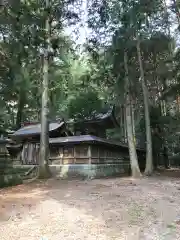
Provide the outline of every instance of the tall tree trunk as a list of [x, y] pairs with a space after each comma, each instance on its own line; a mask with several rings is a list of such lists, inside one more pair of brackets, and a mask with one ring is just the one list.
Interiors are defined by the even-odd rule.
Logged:
[[[166, 33], [169, 37], [170, 39], [171, 37], [171, 27], [170, 20], [170, 16], [168, 12], [168, 10], [167, 1], [165, 0], [163, 0], [165, 14], [166, 16], [166, 27], [167, 33]], [[173, 64], [173, 45], [172, 40], [170, 43], [169, 56]], [[167, 100], [166, 97], [163, 101], [163, 105], [164, 113], [165, 117], [167, 114]], [[163, 87], [165, 88], [166, 87], [166, 83], [162, 84], [164, 85]]]
[[48, 94], [49, 76], [49, 44], [50, 32], [49, 15], [48, 17], [50, 4], [49, 0], [46, 0], [45, 5], [46, 11], [47, 17], [46, 15], [45, 30], [45, 42], [44, 55], [43, 72], [42, 93], [42, 99], [41, 120], [41, 132], [40, 151], [40, 155], [39, 166], [38, 177], [41, 178], [46, 178], [50, 177], [50, 171], [48, 163], [49, 159], [49, 128], [48, 115], [49, 107], [48, 109], [49, 98]]
[[145, 82], [144, 71], [142, 62], [140, 46], [140, 42], [139, 37], [137, 32], [136, 36], [137, 42], [137, 52], [140, 69], [140, 74], [142, 86], [144, 102], [145, 121], [146, 137], [146, 163], [145, 174], [147, 175], [151, 175], [153, 170], [152, 153], [152, 140], [151, 133], [150, 118], [149, 107], [148, 92], [147, 87]]
[[131, 96], [131, 106], [130, 104], [131, 108], [131, 114], [132, 122], [133, 136], [134, 142], [136, 147], [136, 137], [135, 124], [134, 108], [132, 98]]
[[25, 104], [25, 93], [24, 88], [23, 90], [21, 86], [19, 93], [18, 105], [17, 109], [16, 122], [16, 129], [22, 128], [21, 127], [21, 125], [23, 116], [23, 112]]
[[179, 25], [180, 25], [180, 13], [177, 2], [176, 0], [172, 0], [172, 2], [174, 6], [174, 12], [175, 10], [177, 20]]
[[126, 109], [125, 107], [126, 118], [127, 134], [129, 150], [130, 161], [132, 174], [133, 177], [140, 177], [141, 175], [141, 174], [138, 163], [137, 155], [136, 150], [133, 133], [133, 122], [132, 115], [131, 111], [132, 111], [131, 105], [129, 81], [128, 69], [127, 58], [127, 53], [125, 50], [124, 55], [124, 59], [125, 75], [126, 73], [125, 80], [126, 99]]
[[123, 111], [123, 117], [124, 125], [123, 123], [124, 131], [124, 143], [127, 143], [127, 131], [126, 118], [126, 106], [124, 106]]

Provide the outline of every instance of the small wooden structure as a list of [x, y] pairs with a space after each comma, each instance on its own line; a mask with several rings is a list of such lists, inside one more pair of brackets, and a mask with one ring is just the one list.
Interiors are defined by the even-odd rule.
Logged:
[[120, 127], [119, 122], [120, 124], [119, 115], [120, 112], [114, 107], [116, 106], [112, 106], [107, 109], [105, 109], [101, 112], [100, 113], [95, 111], [89, 116], [84, 118], [85, 119], [73, 121], [74, 136], [75, 135], [88, 135], [86, 134], [97, 136], [102, 138], [106, 138], [106, 130], [109, 129]]
[[[106, 139], [106, 129], [114, 128], [118, 126], [118, 119], [114, 106], [107, 112], [98, 114], [94, 112], [94, 117], [87, 118], [82, 121], [77, 121], [73, 123], [73, 134], [68, 128], [64, 121], [50, 123], [49, 128], [49, 142], [50, 146], [49, 164], [51, 169], [54, 174], [59, 174], [63, 177], [66, 175], [81, 175], [91, 177], [95, 177], [115, 175], [129, 174], [130, 170], [130, 164], [128, 147], [117, 142]], [[39, 161], [40, 136], [41, 128], [41, 124], [31, 124], [20, 129], [11, 135], [11, 139], [15, 141], [18, 146], [19, 151], [16, 146], [12, 144], [8, 146], [9, 152], [14, 153], [16, 148], [16, 156], [14, 159], [14, 165], [30, 166], [34, 165], [38, 165]], [[144, 151], [140, 149], [137, 149], [137, 154], [143, 158]]]
[[[73, 136], [60, 138], [56, 138], [50, 139], [50, 166], [55, 166], [56, 173], [62, 171], [62, 167], [66, 169], [66, 175], [84, 175], [92, 177], [96, 177], [116, 175], [118, 176], [130, 174], [130, 166], [129, 151], [127, 146], [118, 143], [110, 140], [105, 139], [90, 135], [83, 135], [79, 136]], [[145, 151], [142, 149], [137, 149], [137, 153], [140, 159], [143, 160], [145, 159]]]
[[[12, 141], [8, 144], [7, 148], [8, 148], [9, 152], [14, 160], [18, 162], [21, 161], [21, 163], [26, 165], [31, 164], [38, 164], [39, 158], [39, 146], [40, 141], [41, 125], [39, 124], [31, 124], [21, 128], [15, 132], [11, 135], [10, 136]], [[72, 135], [70, 131], [66, 128], [66, 125], [64, 121], [60, 122], [51, 122], [49, 125], [49, 137], [51, 138], [55, 138], [60, 136], [63, 137], [70, 135]]]
[[50, 138], [50, 162], [58, 164], [104, 164], [117, 163], [121, 162], [123, 156], [129, 159], [127, 146], [124, 146], [118, 143], [105, 139], [90, 135], [82, 135], [80, 136], [75, 136], [55, 138]]
[[2, 139], [1, 137], [0, 142], [0, 186], [1, 188], [2, 179], [2, 175], [4, 175], [4, 172], [7, 168], [9, 164], [9, 158], [10, 160], [9, 156], [8, 149], [7, 151], [6, 145], [8, 142], [8, 140], [6, 139]]
[[6, 139], [0, 139], [0, 160], [4, 159], [2, 160], [4, 160], [8, 158], [9, 156], [8, 149], [7, 151], [6, 145], [7, 145], [9, 141]]
[[130, 168], [130, 164], [128, 154], [128, 148], [121, 145], [95, 136], [89, 135], [82, 135], [80, 136], [73, 136], [60, 138], [56, 138], [50, 139], [50, 166], [54, 167], [52, 172], [57, 175], [59, 173], [61, 177], [70, 176], [75, 176], [99, 177], [105, 176], [116, 175], [120, 176], [123, 174], [129, 174]]
[[[73, 136], [54, 138], [50, 138], [50, 150], [49, 163], [52, 173], [56, 175], [61, 175], [61, 177], [76, 175], [80, 176], [96, 177], [116, 175], [119, 176], [126, 174], [127, 176], [130, 172], [130, 164], [128, 147], [112, 141], [94, 136], [90, 135], [82, 135], [80, 136]], [[25, 161], [25, 155], [26, 148], [24, 148], [22, 152], [22, 157], [17, 159], [14, 163], [16, 165], [22, 165], [27, 166], [38, 165], [38, 157], [33, 158], [33, 154], [28, 160], [30, 161]], [[39, 148], [40, 142], [30, 143], [36, 146], [37, 153], [36, 151], [37, 156], [39, 156]], [[138, 155], [144, 158], [144, 151], [140, 149], [137, 149]]]

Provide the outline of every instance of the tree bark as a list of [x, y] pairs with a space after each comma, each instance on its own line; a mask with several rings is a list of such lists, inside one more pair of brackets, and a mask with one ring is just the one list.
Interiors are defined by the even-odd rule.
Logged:
[[174, 8], [176, 15], [177, 20], [179, 25], [180, 25], [180, 12], [178, 7], [177, 2], [176, 0], [172, 0], [174, 7]]
[[136, 139], [135, 126], [135, 120], [134, 113], [134, 109], [132, 101], [132, 97], [130, 101], [131, 101], [130, 108], [131, 106], [131, 113], [132, 123], [133, 135], [133, 139], [136, 147]]
[[17, 109], [16, 122], [16, 129], [19, 130], [17, 129], [21, 128], [22, 120], [23, 116], [23, 112], [25, 104], [25, 93], [24, 88], [23, 90], [21, 86], [19, 93], [18, 105]]
[[[48, 93], [49, 77], [49, 49], [50, 27], [48, 13], [46, 17], [45, 28], [45, 44], [44, 55], [43, 72], [42, 93], [42, 97], [41, 118], [41, 130], [40, 151], [40, 156], [38, 172], [38, 178], [49, 178], [50, 176], [50, 171], [48, 163], [49, 159], [49, 124], [48, 119], [49, 105], [48, 107], [49, 99]], [[50, 8], [50, 4], [49, 0], [46, 0], [46, 7], [45, 5], [46, 11]]]
[[140, 69], [140, 73], [142, 88], [143, 92], [144, 104], [145, 120], [146, 138], [146, 163], [145, 174], [147, 175], [151, 175], [153, 170], [152, 155], [152, 140], [151, 133], [150, 118], [149, 107], [148, 92], [147, 87], [145, 83], [144, 71], [142, 62], [140, 46], [140, 42], [139, 37], [137, 32], [136, 36], [137, 42], [137, 52]]
[[129, 82], [128, 70], [127, 57], [127, 53], [125, 50], [124, 55], [124, 59], [125, 75], [125, 81], [126, 99], [126, 106], [125, 110], [126, 118], [127, 136], [128, 141], [129, 151], [130, 160], [132, 176], [137, 178], [141, 176], [141, 174], [138, 163], [137, 155], [136, 150], [133, 133], [133, 122], [132, 115], [131, 110], [132, 112], [131, 103], [130, 95]]

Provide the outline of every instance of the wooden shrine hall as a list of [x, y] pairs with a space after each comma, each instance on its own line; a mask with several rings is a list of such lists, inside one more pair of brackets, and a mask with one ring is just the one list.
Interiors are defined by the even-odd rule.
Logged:
[[[90, 116], [82, 120], [64, 122], [66, 121], [61, 120], [49, 123], [49, 147], [50, 151], [49, 156], [49, 162], [50, 168], [53, 174], [60, 177], [66, 177], [74, 175], [78, 176], [97, 177], [115, 175], [119, 176], [130, 173], [130, 165], [128, 147], [112, 140], [106, 139], [106, 130], [119, 127], [117, 113], [116, 115], [115, 107], [111, 107], [107, 112], [97, 113], [95, 112]], [[19, 129], [10, 136], [12, 143], [7, 145], [7, 147], [13, 159], [14, 165], [15, 166], [29, 167], [34, 165], [38, 165], [39, 159], [41, 125], [32, 123]], [[140, 149], [137, 149], [138, 154], [144, 157], [144, 150]]]

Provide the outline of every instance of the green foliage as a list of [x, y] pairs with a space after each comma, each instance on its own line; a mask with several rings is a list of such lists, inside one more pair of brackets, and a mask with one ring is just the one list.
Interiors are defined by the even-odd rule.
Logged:
[[[0, 20], [5, 22], [0, 26], [0, 30], [2, 38], [0, 42], [0, 57], [2, 61], [0, 79], [1, 83], [0, 92], [0, 104], [3, 105], [2, 114], [0, 112], [0, 117], [2, 125], [2, 129], [7, 126], [13, 129], [19, 128], [22, 122], [28, 120], [39, 120], [39, 115], [41, 103], [41, 75], [42, 53], [44, 46], [44, 36], [45, 38], [44, 24], [45, 16], [47, 12], [44, 8], [43, 2], [35, 1], [19, 1], [19, 4], [4, 5]], [[50, 15], [50, 20], [52, 23], [50, 48], [51, 52], [52, 64], [55, 60], [54, 57], [60, 55], [64, 62], [65, 55], [70, 52], [72, 47], [72, 41], [63, 34], [63, 30], [62, 23], [64, 20], [74, 22], [78, 20], [77, 14], [70, 10], [69, 11], [68, 5], [72, 3], [71, 1], [60, 3], [57, 1], [53, 1], [51, 5], [51, 9], [47, 10]], [[52, 80], [50, 88], [52, 85], [52, 95], [55, 88]], [[53, 63], [51, 68], [54, 68]]]
[[[50, 81], [49, 87], [50, 103], [50, 118], [54, 119], [62, 116], [66, 118], [83, 118], [101, 109], [104, 102], [113, 103], [119, 106], [124, 104], [124, 79], [125, 75], [124, 66], [124, 50], [128, 51], [128, 64], [132, 98], [134, 102], [135, 120], [136, 129], [144, 131], [144, 120], [139, 124], [140, 119], [144, 119], [142, 91], [140, 83], [140, 76], [139, 65], [137, 57], [135, 32], [141, 37], [141, 52], [145, 77], [149, 92], [149, 101], [152, 106], [151, 113], [151, 122], [152, 128], [157, 124], [167, 127], [167, 132], [173, 132], [177, 131], [179, 120], [177, 104], [173, 102], [180, 91], [180, 67], [179, 57], [180, 51], [176, 40], [176, 34], [172, 35], [171, 26], [174, 22], [172, 15], [178, 11], [174, 6], [166, 6], [164, 2], [159, 0], [146, 1], [142, 0], [135, 1], [131, 0], [110, 1], [96, 0], [89, 2], [87, 23], [91, 32], [84, 46], [80, 46], [81, 53], [77, 50], [76, 45], [69, 36], [64, 35], [65, 26], [71, 26], [79, 21], [81, 2], [76, 0], [58, 1], [52, 1], [51, 9], [44, 9], [43, 1], [11, 1], [13, 4], [1, 8], [0, 20], [2, 24], [0, 26], [0, 58], [1, 62], [0, 69], [0, 133], [18, 128], [23, 121], [40, 121], [41, 98], [42, 58], [45, 42], [44, 22], [46, 14], [50, 14], [51, 30], [51, 40], [49, 44], [51, 58], [49, 71]], [[114, 136], [117, 140], [121, 140], [122, 131], [118, 129], [108, 135]], [[166, 99], [166, 114], [162, 115], [161, 99]], [[176, 105], [173, 119], [171, 115], [172, 104]]]
[[[173, 124], [175, 124], [176, 121], [177, 123], [177, 119], [175, 119], [171, 116], [170, 115], [162, 116], [161, 110], [159, 106], [155, 107], [151, 106], [150, 111], [151, 127], [153, 129], [157, 127], [158, 127], [162, 130]], [[145, 125], [144, 126], [144, 121], [145, 121], [143, 117], [140, 122], [140, 125], [141, 131], [144, 131]]]
[[76, 119], [83, 119], [88, 117], [92, 115], [94, 111], [100, 112], [102, 109], [102, 102], [99, 98], [98, 93], [94, 90], [87, 90], [89, 91], [81, 92], [76, 96], [70, 100], [68, 108], [70, 117]]

